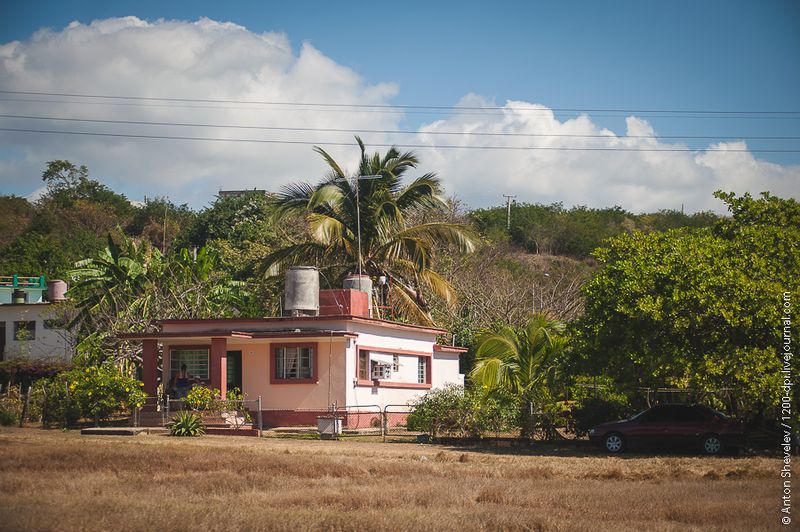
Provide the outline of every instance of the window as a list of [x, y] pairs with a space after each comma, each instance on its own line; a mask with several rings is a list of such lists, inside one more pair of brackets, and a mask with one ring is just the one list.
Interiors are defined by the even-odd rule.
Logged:
[[282, 346], [274, 348], [274, 378], [278, 380], [294, 380], [311, 379], [315, 377], [313, 372], [314, 362], [314, 348], [310, 346]]
[[399, 365], [400, 367], [399, 360], [399, 355], [394, 354], [393, 357], [392, 369], [395, 373], [399, 372]]
[[179, 373], [183, 364], [186, 364], [188, 375], [205, 380], [209, 378], [209, 348], [193, 348], [191, 349], [172, 349], [170, 352], [170, 366], [171, 374], [175, 375]]
[[419, 356], [418, 359], [418, 383], [423, 384], [427, 383], [427, 362], [426, 357]]
[[30, 341], [35, 340], [36, 332], [36, 321], [14, 321], [14, 339], [17, 341]]
[[370, 370], [369, 363], [369, 352], [365, 350], [359, 350], [358, 373], [358, 378], [361, 380], [366, 380], [370, 378], [369, 371]]

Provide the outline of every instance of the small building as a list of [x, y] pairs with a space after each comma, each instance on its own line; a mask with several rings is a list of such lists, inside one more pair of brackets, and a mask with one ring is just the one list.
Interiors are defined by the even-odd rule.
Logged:
[[126, 339], [143, 341], [143, 387], [149, 396], [156, 396], [160, 381], [168, 391], [170, 380], [186, 365], [188, 374], [223, 393], [237, 387], [250, 398], [261, 397], [263, 422], [267, 426], [313, 423], [313, 417], [333, 405], [354, 407], [404, 405], [433, 389], [450, 383], [463, 384], [463, 376], [459, 372], [459, 356], [467, 349], [437, 344], [437, 337], [447, 331], [438, 328], [400, 323], [371, 317], [370, 299], [371, 283], [365, 283], [363, 291], [353, 288], [320, 290], [317, 269], [297, 268], [306, 279], [298, 281], [287, 275], [285, 316], [251, 319], [160, 320], [155, 324], [159, 332], [121, 335]]
[[67, 285], [61, 280], [46, 281], [44, 276], [35, 277], [15, 274], [0, 277], [0, 360], [23, 357], [28, 358], [56, 358], [67, 359], [71, 356], [74, 339], [65, 328], [64, 320], [59, 317], [54, 303], [63, 300]]

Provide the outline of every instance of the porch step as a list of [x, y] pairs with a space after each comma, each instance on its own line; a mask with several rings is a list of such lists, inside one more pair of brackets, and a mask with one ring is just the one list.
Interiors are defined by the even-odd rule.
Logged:
[[81, 430], [81, 435], [104, 435], [109, 436], [113, 435], [120, 436], [132, 436], [145, 435], [164, 434], [169, 432], [168, 430], [163, 428], [143, 427], [88, 427]]

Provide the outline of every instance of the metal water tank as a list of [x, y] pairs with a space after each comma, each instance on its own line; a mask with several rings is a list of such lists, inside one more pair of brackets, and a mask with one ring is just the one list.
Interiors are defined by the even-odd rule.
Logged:
[[48, 280], [47, 283], [47, 296], [48, 300], [52, 302], [57, 301], [62, 301], [66, 300], [65, 294], [68, 288], [67, 283], [62, 280]]
[[351, 289], [361, 291], [371, 295], [372, 293], [372, 279], [367, 275], [350, 274], [343, 280], [343, 289]]
[[292, 267], [287, 271], [285, 281], [285, 300], [283, 312], [284, 316], [315, 316], [319, 314], [319, 273], [316, 267], [304, 266]]

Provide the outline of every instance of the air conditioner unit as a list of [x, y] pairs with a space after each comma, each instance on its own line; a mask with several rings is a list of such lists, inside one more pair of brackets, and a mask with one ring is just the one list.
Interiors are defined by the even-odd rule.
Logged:
[[373, 380], [380, 379], [387, 379], [391, 378], [392, 372], [392, 368], [391, 364], [385, 364], [379, 363], [373, 365], [371, 371], [371, 376]]

